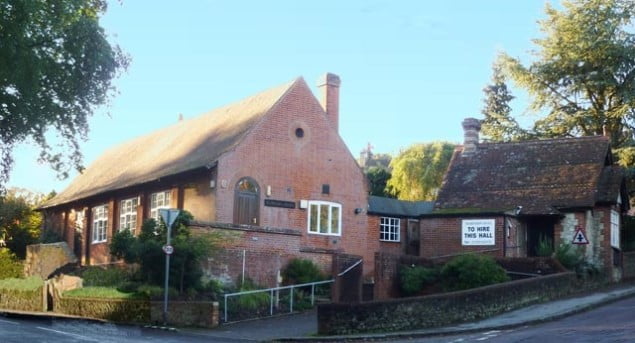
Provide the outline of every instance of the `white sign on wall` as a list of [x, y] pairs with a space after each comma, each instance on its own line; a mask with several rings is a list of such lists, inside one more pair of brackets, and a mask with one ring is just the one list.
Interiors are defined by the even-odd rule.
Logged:
[[462, 235], [461, 237], [463, 246], [495, 245], [495, 219], [472, 219], [470, 220], [462, 220]]

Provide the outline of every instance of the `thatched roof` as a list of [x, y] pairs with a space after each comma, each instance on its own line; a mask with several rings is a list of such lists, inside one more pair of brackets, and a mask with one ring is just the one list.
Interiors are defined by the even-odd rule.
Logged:
[[600, 202], [616, 202], [624, 176], [623, 170], [617, 166], [611, 166], [612, 161], [609, 141], [605, 136], [541, 140], [508, 143], [480, 143], [474, 153], [463, 155], [461, 147], [456, 150], [450, 165], [436, 203], [436, 211], [504, 211], [513, 209], [517, 206], [523, 206], [522, 213], [528, 215], [541, 215], [558, 214], [560, 209], [569, 208], [589, 208]]
[[211, 111], [194, 118], [180, 121], [175, 124], [124, 143], [108, 150], [92, 163], [64, 190], [40, 207], [48, 208], [96, 195], [105, 192], [125, 188], [214, 164], [222, 154], [236, 147], [246, 135], [292, 88], [305, 83], [299, 78], [289, 83], [265, 91], [237, 102]]

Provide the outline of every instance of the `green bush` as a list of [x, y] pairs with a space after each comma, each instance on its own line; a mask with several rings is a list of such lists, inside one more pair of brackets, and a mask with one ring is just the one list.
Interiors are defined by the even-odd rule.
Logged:
[[447, 291], [452, 291], [461, 290], [479, 287], [502, 282], [509, 281], [509, 277], [506, 274], [505, 270], [490, 256], [473, 254], [466, 254], [454, 258], [442, 267], [440, 274], [443, 284], [443, 288]]
[[8, 249], [4, 248], [0, 248], [0, 279], [17, 278], [23, 277], [23, 266], [22, 262], [18, 260], [16, 256]]
[[222, 283], [218, 280], [214, 279], [210, 279], [202, 288], [202, 292], [206, 293], [211, 299], [212, 300], [217, 300], [221, 298], [221, 296], [225, 291], [225, 290]]
[[[142, 285], [137, 288], [136, 293], [140, 296], [151, 299], [163, 299], [164, 295], [164, 287], [153, 285]], [[168, 295], [170, 298], [174, 298], [178, 296], [179, 292], [175, 289], [170, 287], [168, 290]]]
[[288, 285], [295, 284], [301, 284], [325, 280], [325, 278], [323, 274], [315, 263], [311, 260], [298, 258], [294, 258], [286, 266], [282, 273], [284, 281], [284, 284]]
[[[259, 292], [247, 294], [232, 297], [229, 306], [230, 312], [257, 313], [264, 309], [268, 309], [270, 305], [270, 296], [268, 292]], [[235, 291], [240, 292], [262, 289], [267, 288], [257, 284], [247, 277], [240, 287]]]
[[83, 280], [83, 285], [89, 287], [93, 286], [104, 287], [117, 287], [130, 280], [130, 275], [126, 270], [118, 268], [87, 267], [79, 273]]
[[[153, 219], [149, 219], [143, 222], [140, 234], [135, 238], [127, 229], [114, 234], [110, 248], [110, 253], [117, 258], [121, 258], [128, 264], [136, 263], [140, 266], [136, 277], [143, 283], [162, 286], [165, 279], [165, 253], [161, 250], [167, 239], [167, 229], [162, 220], [157, 222]], [[188, 226], [193, 219], [192, 215], [186, 211], [181, 211], [173, 224], [171, 234], [171, 245], [175, 248], [170, 260], [170, 285], [185, 295], [190, 288], [200, 289], [202, 273], [201, 261], [213, 252], [219, 239], [216, 234], [192, 235]]]
[[570, 244], [565, 244], [563, 243], [558, 246], [555, 253], [555, 257], [560, 263], [564, 267], [569, 270], [575, 270], [584, 262], [584, 258], [578, 249], [572, 250], [573, 246]]
[[410, 266], [404, 265], [399, 269], [399, 285], [404, 295], [408, 296], [415, 295], [421, 291], [423, 287], [436, 281], [438, 277], [438, 270], [414, 265]]
[[553, 252], [553, 244], [551, 239], [543, 235], [540, 235], [540, 239], [539, 240], [538, 245], [536, 248], [536, 255], [542, 257], [548, 257], [552, 256]]
[[269, 308], [270, 304], [270, 294], [266, 292], [257, 292], [259, 293], [254, 293], [237, 296], [236, 305], [241, 311], [256, 312], [265, 308]]

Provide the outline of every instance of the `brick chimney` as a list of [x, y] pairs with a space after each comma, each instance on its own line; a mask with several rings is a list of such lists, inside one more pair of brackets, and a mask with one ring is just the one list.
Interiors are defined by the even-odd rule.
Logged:
[[477, 148], [479, 140], [479, 132], [481, 128], [481, 124], [479, 120], [475, 118], [465, 118], [462, 124], [464, 131], [464, 139], [463, 150], [462, 155], [469, 155], [475, 152]]
[[327, 73], [320, 77], [317, 85], [321, 92], [320, 99], [320, 104], [325, 111], [328, 119], [330, 120], [335, 129], [339, 132], [339, 89], [341, 82], [339, 76], [331, 73]]

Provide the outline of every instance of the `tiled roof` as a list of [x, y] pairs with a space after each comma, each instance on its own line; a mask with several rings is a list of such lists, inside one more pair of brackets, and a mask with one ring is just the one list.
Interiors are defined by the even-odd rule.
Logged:
[[541, 140], [507, 143], [480, 143], [473, 154], [462, 155], [462, 147], [456, 149], [437, 200], [436, 207], [438, 211], [474, 210], [505, 211], [522, 206], [522, 214], [556, 214], [560, 208], [593, 207], [597, 201], [612, 198], [613, 202], [617, 199], [619, 188], [623, 173], [619, 167], [611, 166], [610, 143], [606, 137], [595, 136], [589, 137]]
[[429, 213], [433, 210], [434, 202], [430, 201], [406, 201], [376, 196], [369, 196], [369, 204], [368, 213], [372, 214], [389, 215], [409, 217], [417, 217], [420, 215]]
[[615, 203], [617, 199], [618, 195], [623, 187], [625, 187], [624, 180], [624, 171], [621, 167], [615, 166], [609, 166], [604, 168], [599, 181], [598, 191], [596, 199], [598, 203]]
[[98, 194], [155, 180], [163, 177], [180, 173], [211, 165], [223, 154], [238, 145], [246, 135], [284, 96], [290, 89], [299, 85], [307, 85], [299, 78], [290, 83], [265, 91], [237, 102], [214, 110], [194, 118], [180, 121], [175, 124], [124, 143], [108, 150], [86, 168], [66, 189], [44, 204], [42, 208], [51, 207]]

